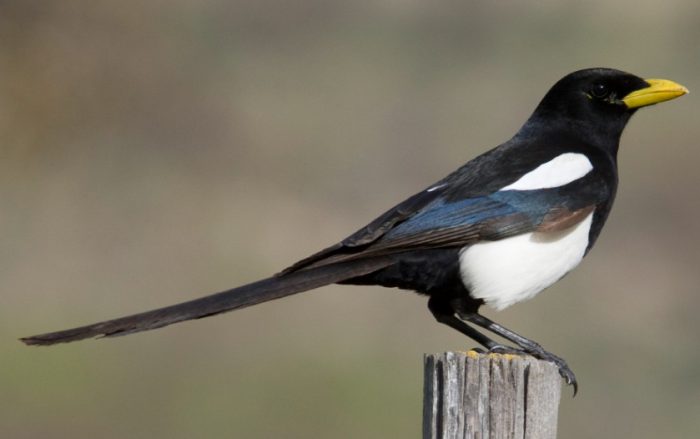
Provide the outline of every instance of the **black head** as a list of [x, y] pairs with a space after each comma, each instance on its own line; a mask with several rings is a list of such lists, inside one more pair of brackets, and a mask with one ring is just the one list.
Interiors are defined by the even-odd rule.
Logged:
[[631, 74], [610, 68], [592, 68], [577, 71], [566, 76], [560, 80], [548, 91], [523, 129], [529, 131], [529, 126], [538, 126], [537, 130], [561, 129], [574, 132], [582, 136], [586, 136], [585, 140], [600, 146], [616, 148], [623, 129], [630, 118], [638, 108], [671, 99], [687, 93], [687, 89], [673, 82], [664, 80], [646, 80]]

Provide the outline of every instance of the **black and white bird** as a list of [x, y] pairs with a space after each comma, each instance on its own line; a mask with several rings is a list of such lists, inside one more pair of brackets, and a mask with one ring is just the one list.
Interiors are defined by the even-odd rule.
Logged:
[[[595, 68], [577, 71], [564, 77], [549, 90], [528, 120], [512, 139], [468, 162], [453, 173], [387, 211], [372, 222], [340, 242], [302, 260], [274, 276], [230, 290], [164, 308], [71, 329], [21, 339], [29, 345], [48, 345], [93, 337], [125, 335], [234, 310], [330, 284], [378, 285], [411, 290], [429, 296], [428, 307], [436, 320], [459, 331], [491, 351], [527, 354], [556, 363], [564, 379], [576, 389], [576, 378], [563, 359], [544, 350], [539, 344], [517, 334], [478, 313], [484, 303], [499, 310], [534, 296], [576, 267], [593, 246], [610, 212], [618, 185], [617, 156], [619, 141], [626, 124], [638, 108], [676, 98], [688, 92], [686, 88], [669, 80], [646, 79], [613, 69]], [[503, 346], [477, 330], [477, 326], [512, 342], [516, 347]]]

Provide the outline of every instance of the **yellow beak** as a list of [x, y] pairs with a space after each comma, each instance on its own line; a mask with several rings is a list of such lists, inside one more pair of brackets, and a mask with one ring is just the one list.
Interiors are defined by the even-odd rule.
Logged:
[[648, 87], [634, 91], [625, 96], [622, 100], [629, 109], [637, 108], [655, 104], [677, 98], [690, 92], [686, 87], [669, 80], [659, 79], [646, 79], [645, 81], [650, 85]]

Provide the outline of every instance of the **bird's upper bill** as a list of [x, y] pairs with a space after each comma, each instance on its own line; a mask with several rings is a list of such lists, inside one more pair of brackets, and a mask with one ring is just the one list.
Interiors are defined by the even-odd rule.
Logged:
[[649, 86], [632, 92], [626, 95], [622, 100], [629, 110], [655, 104], [677, 98], [690, 92], [686, 87], [672, 81], [663, 79], [645, 79]]

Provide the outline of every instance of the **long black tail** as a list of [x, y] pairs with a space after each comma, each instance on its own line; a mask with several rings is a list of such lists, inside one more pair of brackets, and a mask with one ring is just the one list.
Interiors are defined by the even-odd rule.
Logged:
[[236, 288], [163, 308], [66, 330], [22, 338], [21, 341], [28, 345], [49, 345], [97, 337], [108, 337], [125, 335], [158, 328], [183, 321], [202, 318], [276, 299], [374, 272], [389, 265], [393, 262], [387, 257], [344, 262], [278, 275]]

